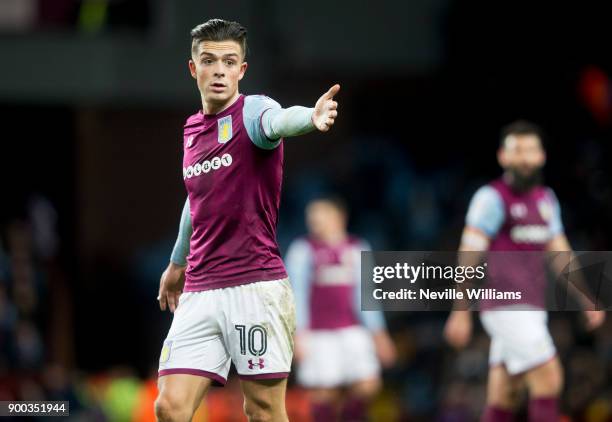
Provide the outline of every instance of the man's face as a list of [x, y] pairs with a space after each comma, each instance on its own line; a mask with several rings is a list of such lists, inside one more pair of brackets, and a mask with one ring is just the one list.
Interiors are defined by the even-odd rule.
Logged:
[[192, 57], [189, 63], [190, 73], [197, 82], [198, 88], [206, 102], [216, 104], [224, 104], [234, 96], [238, 89], [238, 83], [243, 77], [247, 68], [247, 63], [243, 61], [243, 52], [239, 43], [231, 40], [225, 41], [202, 41], [192, 52]]
[[546, 156], [539, 137], [533, 134], [525, 135], [509, 135], [505, 140], [504, 144], [498, 152], [498, 158], [500, 165], [520, 178], [525, 180], [532, 179], [538, 174], [544, 165], [546, 160]]
[[309, 232], [315, 237], [320, 238], [324, 238], [328, 236], [343, 233], [346, 229], [346, 221], [344, 213], [331, 203], [326, 201], [314, 201], [309, 204], [306, 209], [306, 222]]

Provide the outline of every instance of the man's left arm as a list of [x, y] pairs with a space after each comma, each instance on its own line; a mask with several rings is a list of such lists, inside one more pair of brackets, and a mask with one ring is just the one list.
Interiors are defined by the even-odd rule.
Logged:
[[338, 103], [332, 99], [339, 92], [340, 86], [336, 84], [320, 97], [313, 108], [298, 106], [283, 108], [275, 101], [265, 96], [249, 96], [245, 98], [244, 115], [244, 122], [249, 136], [255, 145], [263, 149], [274, 149], [279, 145], [281, 138], [299, 136], [310, 132], [316, 129], [322, 132], [327, 132], [336, 121]]
[[[355, 281], [354, 296], [354, 308], [361, 323], [371, 332], [375, 346], [377, 355], [383, 367], [390, 367], [396, 362], [396, 348], [388, 332], [384, 315], [381, 310], [365, 311], [361, 310], [361, 261], [360, 259], [356, 261], [354, 272], [356, 277]], [[371, 251], [370, 245], [364, 241], [359, 249], [362, 251]]]
[[[558, 283], [563, 281], [563, 272], [567, 267], [568, 262], [571, 268], [572, 263], [576, 263], [572, 248], [565, 234], [561, 218], [560, 206], [556, 197], [551, 190], [552, 204], [553, 211], [551, 219], [549, 223], [549, 227], [551, 234], [551, 239], [546, 246], [547, 252], [563, 252], [551, 261], [551, 268], [555, 274], [555, 279]], [[584, 312], [588, 329], [594, 329], [600, 326], [603, 322], [605, 318], [605, 312], [597, 310], [597, 298], [593, 298], [587, 285], [580, 271], [570, 271], [573, 275], [572, 280], [568, 280], [567, 286], [567, 290], [574, 296], [581, 306]]]

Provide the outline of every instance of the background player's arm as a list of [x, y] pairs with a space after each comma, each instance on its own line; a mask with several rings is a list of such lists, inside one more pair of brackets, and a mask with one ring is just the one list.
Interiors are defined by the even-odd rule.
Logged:
[[285, 258], [285, 263], [288, 274], [294, 293], [296, 309], [296, 325], [294, 355], [295, 359], [299, 362], [304, 354], [301, 338], [308, 329], [310, 322], [310, 309], [309, 305], [310, 297], [310, 287], [312, 276], [312, 268], [313, 260], [311, 247], [305, 239], [298, 239], [291, 243]]
[[[466, 346], [469, 342], [471, 338], [473, 325], [469, 299], [455, 299], [453, 306], [453, 310], [450, 314], [444, 329], [444, 336], [448, 343], [455, 348], [460, 349]], [[490, 239], [482, 230], [472, 226], [466, 226], [463, 231], [459, 251], [458, 265], [465, 266], [478, 266], [489, 247]], [[465, 289], [464, 284], [457, 284], [456, 289]]]
[[[565, 233], [563, 228], [559, 203], [552, 190], [551, 195], [553, 199], [553, 214], [549, 226], [552, 238], [547, 245], [546, 249], [550, 252], [562, 252], [551, 259], [551, 268], [555, 275], [555, 280], [567, 286], [568, 292], [574, 296], [584, 310], [587, 328], [594, 329], [601, 325], [605, 318], [605, 312], [596, 310], [597, 306], [597, 299], [593, 297], [579, 269], [579, 263], [574, 257], [573, 251]], [[566, 284], [563, 275], [569, 263], [569, 269], [568, 274], [572, 274], [572, 278]]]
[[[354, 294], [354, 308], [361, 323], [372, 333], [377, 355], [383, 367], [390, 367], [395, 363], [397, 355], [395, 346], [387, 330], [387, 326], [383, 312], [378, 310], [372, 311], [365, 311], [361, 310], [361, 260], [356, 260], [356, 267], [354, 271], [356, 275]], [[372, 247], [367, 243], [363, 241], [360, 249], [363, 251], [370, 251]]]
[[[489, 186], [484, 186], [477, 191], [470, 203], [466, 219], [466, 225], [462, 234], [459, 250], [459, 265], [466, 266], [474, 266], [479, 265], [489, 247], [491, 239], [496, 235], [505, 218], [503, 203], [497, 192]], [[447, 321], [444, 331], [444, 336], [451, 346], [458, 348], [465, 347], [471, 338], [472, 330], [472, 317], [467, 299], [461, 300], [457, 299], [454, 304], [454, 308]], [[460, 284], [458, 288], [464, 288]]]
[[179, 298], [184, 285], [184, 274], [186, 266], [186, 258], [189, 253], [189, 245], [192, 232], [192, 226], [191, 222], [189, 200], [187, 199], [184, 205], [179, 226], [179, 233], [172, 252], [169, 265], [163, 273], [160, 280], [160, 285], [158, 297], [161, 311], [163, 311], [168, 307], [173, 313], [178, 305]]
[[276, 101], [264, 96], [246, 96], [243, 114], [245, 126], [250, 137], [254, 144], [263, 149], [272, 149], [278, 146], [281, 138], [303, 135], [316, 129], [326, 133], [334, 123], [337, 116], [337, 102], [332, 99], [340, 89], [339, 85], [335, 85], [318, 99], [313, 109], [297, 105], [284, 109]]

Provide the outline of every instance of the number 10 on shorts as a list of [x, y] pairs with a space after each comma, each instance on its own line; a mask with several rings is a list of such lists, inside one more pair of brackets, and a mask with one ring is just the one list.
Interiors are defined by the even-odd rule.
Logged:
[[252, 325], [249, 329], [244, 325], [235, 325], [235, 329], [239, 332], [240, 352], [243, 356], [247, 354], [247, 348], [250, 355], [255, 356], [261, 356], [266, 353], [267, 347], [267, 331], [262, 325]]

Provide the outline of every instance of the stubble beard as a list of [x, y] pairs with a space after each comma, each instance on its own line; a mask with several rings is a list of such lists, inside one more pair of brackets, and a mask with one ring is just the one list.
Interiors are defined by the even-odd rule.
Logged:
[[532, 171], [528, 174], [524, 174], [516, 169], [509, 169], [508, 171], [511, 177], [510, 182], [511, 187], [516, 191], [522, 193], [527, 192], [536, 186], [543, 184], [543, 173], [541, 167]]

